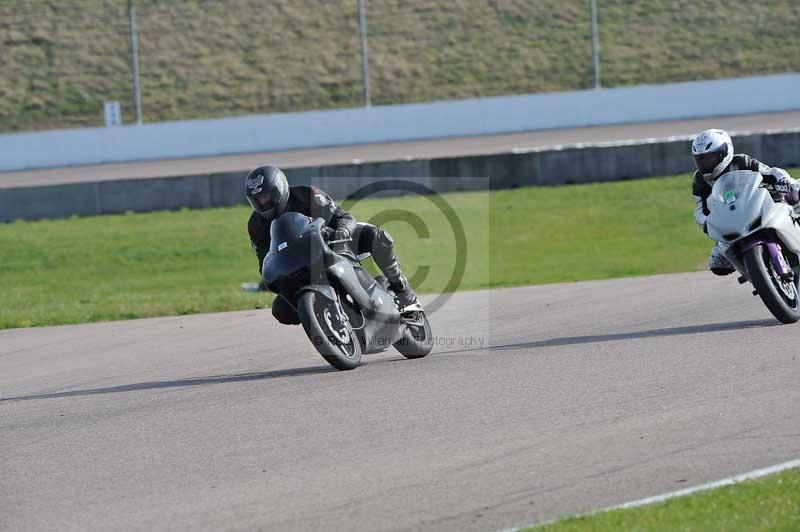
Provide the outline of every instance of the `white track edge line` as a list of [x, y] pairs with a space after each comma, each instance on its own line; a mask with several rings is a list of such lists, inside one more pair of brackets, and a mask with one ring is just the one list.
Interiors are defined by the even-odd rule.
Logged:
[[696, 493], [736, 484], [792, 469], [800, 468], [800, 459], [796, 459], [759, 469], [703, 484], [632, 501], [599, 509], [588, 513], [571, 516], [563, 516], [552, 520], [500, 530], [500, 532], [518, 532], [527, 528], [533, 528], [553, 523], [565, 517], [586, 517], [617, 510], [628, 509], [654, 504]]

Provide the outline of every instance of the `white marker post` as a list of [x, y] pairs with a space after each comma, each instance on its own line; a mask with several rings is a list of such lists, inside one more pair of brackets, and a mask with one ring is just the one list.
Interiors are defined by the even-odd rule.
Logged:
[[120, 101], [108, 101], [104, 103], [104, 107], [105, 127], [116, 127], [122, 125]]

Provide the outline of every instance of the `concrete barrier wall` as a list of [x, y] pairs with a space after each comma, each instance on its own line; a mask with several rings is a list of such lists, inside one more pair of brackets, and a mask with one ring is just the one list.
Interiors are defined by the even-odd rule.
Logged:
[[[286, 171], [292, 184], [314, 184], [339, 199], [347, 197], [361, 188], [379, 179], [400, 178], [411, 180], [438, 192], [445, 192], [538, 185], [597, 182], [670, 175], [692, 171], [692, 162], [689, 153], [690, 137], [647, 142], [606, 144], [589, 146], [567, 146], [516, 153], [425, 160], [399, 161], [290, 169]], [[236, 205], [244, 203], [242, 195], [244, 172], [103, 182], [55, 186], [0, 189], [0, 222], [22, 219], [61, 218], [73, 215], [88, 216], [120, 213]], [[800, 167], [800, 130], [735, 136], [736, 151], [747, 152], [773, 166]]]
[[490, 98], [364, 108], [162, 123], [112, 128], [98, 128], [0, 135], [0, 171], [50, 167], [202, 156], [460, 136], [481, 135], [550, 129], [794, 110], [800, 109], [800, 73], [774, 76]]

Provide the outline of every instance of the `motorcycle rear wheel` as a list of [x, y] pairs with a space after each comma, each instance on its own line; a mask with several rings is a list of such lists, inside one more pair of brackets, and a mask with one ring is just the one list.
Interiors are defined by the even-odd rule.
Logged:
[[433, 339], [430, 324], [426, 314], [422, 311], [414, 311], [413, 316], [403, 317], [406, 328], [402, 338], [393, 345], [404, 357], [411, 359], [421, 358], [427, 356], [431, 351], [433, 347]]
[[[777, 320], [785, 324], [795, 323], [800, 319], [800, 298], [798, 294], [796, 278], [791, 281], [782, 281], [774, 271], [767, 248], [763, 245], [756, 245], [744, 255], [743, 260], [751, 282], [765, 305]], [[782, 287], [781, 283], [789, 283]]]
[[298, 300], [297, 311], [304, 329], [309, 339], [320, 354], [330, 365], [339, 370], [352, 370], [360, 364], [362, 351], [360, 342], [347, 322], [342, 323], [336, 304], [312, 291], [302, 293]]

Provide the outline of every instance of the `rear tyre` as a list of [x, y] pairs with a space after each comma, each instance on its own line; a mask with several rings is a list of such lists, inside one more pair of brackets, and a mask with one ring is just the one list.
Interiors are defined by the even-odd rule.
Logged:
[[750, 280], [767, 308], [778, 320], [785, 324], [796, 323], [800, 318], [800, 299], [798, 295], [797, 279], [796, 275], [792, 280], [782, 279], [776, 272], [767, 248], [763, 245], [758, 245], [747, 252], [743, 258]]
[[361, 362], [361, 345], [347, 321], [343, 321], [335, 303], [313, 291], [303, 292], [298, 301], [298, 314], [305, 331], [315, 348], [330, 365], [339, 370], [350, 370], [356, 368]]
[[395, 343], [394, 346], [404, 357], [411, 359], [421, 358], [426, 356], [431, 352], [433, 345], [433, 339], [429, 320], [423, 311], [413, 311], [403, 315], [402, 319], [405, 324], [405, 331], [402, 338]]

